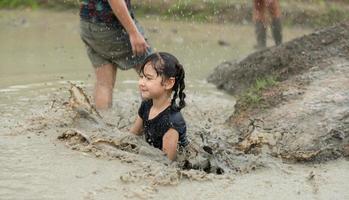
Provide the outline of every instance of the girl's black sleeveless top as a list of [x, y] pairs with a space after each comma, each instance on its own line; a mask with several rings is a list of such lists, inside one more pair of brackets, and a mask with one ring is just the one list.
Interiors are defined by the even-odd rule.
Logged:
[[160, 113], [154, 118], [149, 120], [149, 113], [152, 106], [152, 100], [143, 101], [140, 107], [138, 112], [139, 116], [143, 119], [143, 126], [145, 138], [148, 143], [153, 146], [162, 150], [162, 141], [163, 137], [167, 131], [171, 128], [175, 129], [179, 134], [179, 142], [178, 140], [179, 145], [183, 147], [187, 145], [186, 130], [186, 124], [184, 119], [182, 115], [179, 111], [175, 109], [170, 106]]

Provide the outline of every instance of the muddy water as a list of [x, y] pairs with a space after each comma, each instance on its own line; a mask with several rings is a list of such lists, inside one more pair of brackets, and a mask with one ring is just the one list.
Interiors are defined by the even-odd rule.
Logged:
[[[0, 10], [0, 36], [1, 40], [0, 55], [0, 85], [2, 89], [15, 85], [50, 82], [56, 82], [60, 80], [78, 80], [89, 81], [92, 74], [92, 69], [85, 53], [83, 45], [79, 38], [78, 15], [70, 12], [56, 13], [49, 11], [6, 11]], [[162, 21], [155, 18], [139, 19], [145, 28], [151, 44], [156, 50], [169, 51], [176, 55], [186, 68], [189, 85], [197, 89], [210, 87], [202, 82], [217, 64], [233, 57], [239, 58], [250, 53], [255, 42], [253, 27], [249, 26], [202, 24], [187, 22]], [[129, 88], [135, 79], [134, 71], [119, 72], [119, 88]], [[285, 33], [286, 40], [302, 35], [311, 31], [297, 28], [291, 29], [286, 28]], [[224, 44], [219, 46], [219, 41]], [[271, 46], [271, 37], [269, 41]]]
[[[154, 187], [142, 182], [125, 184], [120, 179], [120, 174], [127, 173], [130, 169], [137, 170], [135, 166], [115, 160], [97, 158], [91, 154], [72, 150], [56, 139], [64, 128], [64, 117], [59, 119], [63, 127], [56, 127], [54, 121], [31, 125], [31, 118], [39, 119], [54, 103], [54, 99], [64, 100], [68, 98], [67, 87], [68, 80], [78, 83], [85, 87], [88, 93], [92, 92], [93, 73], [79, 37], [78, 18], [76, 14], [71, 12], [31, 11], [0, 11], [0, 95], [0, 167], [0, 199], [128, 199], [171, 198], [195, 199], [230, 198], [278, 198], [293, 199], [297, 198], [338, 199], [348, 199], [347, 162], [343, 160], [324, 165], [299, 166], [295, 165], [274, 165], [250, 174], [224, 179], [216, 178], [210, 181], [198, 182], [183, 181], [179, 185], [168, 187]], [[212, 86], [206, 83], [205, 78], [218, 63], [233, 57], [240, 58], [252, 51], [254, 40], [253, 26], [221, 25], [163, 21], [152, 18], [140, 20], [145, 27], [152, 45], [159, 50], [169, 51], [177, 55], [187, 68], [188, 100], [191, 108], [184, 112], [190, 127], [205, 126], [205, 117], [213, 119], [209, 125], [220, 127], [233, 108], [233, 99], [218, 91]], [[122, 115], [124, 102], [130, 100], [135, 103], [127, 103], [135, 110], [137, 106], [136, 77], [133, 71], [118, 73], [118, 88], [115, 92], [115, 104], [118, 109], [112, 113]], [[285, 28], [285, 40], [304, 34], [310, 30]], [[219, 41], [228, 45], [219, 45]]]

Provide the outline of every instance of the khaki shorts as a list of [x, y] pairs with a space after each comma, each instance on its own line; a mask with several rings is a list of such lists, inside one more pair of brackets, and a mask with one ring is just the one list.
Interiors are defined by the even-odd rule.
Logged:
[[[80, 34], [82, 41], [86, 44], [87, 52], [88, 56], [92, 63], [94, 67], [98, 67], [105, 64], [112, 64], [120, 69], [125, 70], [131, 69], [137, 65], [141, 64], [147, 56], [152, 52], [150, 48], [145, 55], [139, 56], [133, 56], [132, 49], [127, 32], [122, 28], [114, 28], [107, 25], [103, 23], [94, 23], [82, 20], [80, 22]], [[139, 31], [144, 35], [144, 31], [136, 21], [136, 25]]]

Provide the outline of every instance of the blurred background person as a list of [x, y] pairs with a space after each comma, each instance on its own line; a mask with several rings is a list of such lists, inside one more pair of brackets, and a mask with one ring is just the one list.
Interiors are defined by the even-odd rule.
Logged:
[[280, 5], [278, 0], [254, 0], [253, 11], [253, 18], [255, 22], [255, 29], [257, 42], [256, 49], [262, 49], [266, 47], [266, 31], [268, 23], [269, 23], [267, 19], [267, 12], [270, 14], [271, 18], [271, 29], [273, 38], [276, 45], [280, 45], [282, 42], [282, 35], [281, 14]]

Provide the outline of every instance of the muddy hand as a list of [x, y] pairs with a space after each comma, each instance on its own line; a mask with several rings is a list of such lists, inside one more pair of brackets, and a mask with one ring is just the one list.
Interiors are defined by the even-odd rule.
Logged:
[[138, 32], [134, 34], [131, 34], [130, 37], [130, 41], [132, 48], [133, 55], [138, 56], [144, 55], [149, 47], [149, 46], [145, 40], [145, 38]]

